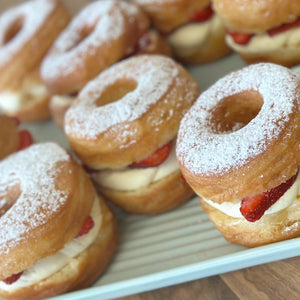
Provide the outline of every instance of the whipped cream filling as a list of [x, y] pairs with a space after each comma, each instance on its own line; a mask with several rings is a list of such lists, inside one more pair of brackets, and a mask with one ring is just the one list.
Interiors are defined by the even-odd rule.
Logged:
[[183, 56], [187, 56], [191, 55], [196, 52], [199, 47], [204, 43], [209, 35], [220, 30], [223, 26], [221, 20], [215, 13], [210, 19], [204, 22], [193, 23], [189, 23], [180, 27], [176, 30], [168, 35], [167, 40], [175, 50]]
[[72, 259], [77, 256], [86, 249], [93, 243], [97, 236], [101, 226], [102, 220], [100, 203], [97, 197], [94, 201], [92, 209], [90, 214], [94, 222], [93, 228], [86, 234], [73, 239], [72, 241], [68, 243], [60, 250], [56, 254], [37, 260], [35, 264], [31, 267], [25, 270], [21, 276], [18, 280], [11, 284], [7, 284], [3, 281], [0, 281], [0, 289], [11, 292], [24, 287], [32, 285], [50, 276], [58, 271], [68, 264]]
[[51, 99], [51, 104], [57, 106], [65, 107], [69, 107], [73, 102], [76, 98], [75, 96], [65, 95], [53, 95]]
[[41, 84], [37, 84], [39, 85], [34, 85], [27, 89], [23, 91], [18, 92], [8, 91], [4, 91], [0, 92], [0, 109], [4, 112], [8, 112], [13, 113], [17, 111], [23, 106], [27, 104], [32, 101], [40, 101], [48, 94], [47, 90], [45, 86]]
[[266, 33], [263, 33], [254, 35], [246, 45], [242, 45], [235, 43], [231, 35], [227, 34], [225, 38], [228, 45], [233, 49], [241, 53], [257, 53], [255, 52], [265, 53], [277, 50], [284, 47], [300, 47], [300, 27], [295, 27], [280, 33], [270, 36]]
[[[297, 199], [297, 196], [300, 196], [300, 172], [297, 177], [297, 178], [293, 184], [270, 208], [266, 210], [264, 214], [271, 214], [276, 213], [286, 208], [291, 205], [292, 202]], [[230, 202], [224, 202], [220, 204], [212, 201], [201, 196], [201, 197], [206, 203], [222, 212], [227, 215], [236, 218], [244, 218], [241, 213], [240, 210], [241, 203], [241, 199], [238, 199], [234, 201]]]
[[176, 158], [175, 147], [175, 142], [172, 143], [170, 154], [167, 159], [161, 164], [159, 166], [146, 168], [127, 168], [120, 170], [105, 170], [97, 172], [92, 174], [92, 178], [101, 186], [115, 190], [124, 191], [134, 190], [148, 185], [165, 177], [179, 169], [179, 166]]

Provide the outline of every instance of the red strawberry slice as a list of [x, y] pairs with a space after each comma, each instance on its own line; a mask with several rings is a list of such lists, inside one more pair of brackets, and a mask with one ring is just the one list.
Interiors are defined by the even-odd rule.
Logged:
[[251, 34], [239, 32], [235, 32], [227, 31], [227, 35], [228, 33], [233, 39], [236, 44], [242, 45], [246, 45], [250, 40], [253, 35]]
[[300, 18], [298, 18], [295, 22], [286, 24], [284, 24], [276, 28], [268, 30], [267, 32], [269, 36], [273, 36], [277, 34], [281, 33], [287, 30], [291, 29], [295, 27], [300, 26]]
[[19, 131], [19, 150], [22, 150], [28, 147], [34, 143], [33, 138], [29, 131], [24, 129]]
[[204, 9], [195, 13], [190, 19], [189, 21], [192, 22], [203, 22], [209, 19], [210, 19], [213, 14], [213, 10], [212, 10], [211, 6], [209, 6]]
[[169, 144], [166, 144], [160, 148], [155, 152], [151, 155], [145, 159], [141, 161], [132, 163], [130, 166], [132, 168], [141, 168], [154, 167], [159, 165], [165, 161], [168, 157], [170, 153], [171, 149], [171, 143], [167, 143]]
[[24, 272], [19, 272], [21, 273], [13, 274], [13, 275], [9, 277], [4, 280], [3, 281], [7, 284], [11, 284], [15, 282], [20, 278], [23, 273]]
[[272, 205], [290, 188], [297, 178], [298, 172], [295, 175], [285, 182], [274, 188], [270, 190], [261, 193], [257, 195], [243, 198], [241, 204], [240, 211], [247, 221], [254, 222], [260, 219], [263, 215], [266, 210]]
[[91, 216], [88, 216], [80, 231], [75, 237], [76, 238], [77, 238], [86, 234], [94, 227], [94, 222]]

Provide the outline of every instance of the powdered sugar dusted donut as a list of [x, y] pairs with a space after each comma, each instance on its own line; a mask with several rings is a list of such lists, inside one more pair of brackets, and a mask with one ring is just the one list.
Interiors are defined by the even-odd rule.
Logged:
[[[196, 103], [183, 119], [179, 131], [177, 145], [177, 155], [180, 166], [186, 179], [205, 204], [204, 208], [211, 206], [215, 208], [229, 204], [237, 204], [248, 208], [245, 198], [257, 199], [257, 195], [267, 194], [277, 188], [295, 175], [299, 165], [299, 140], [300, 130], [298, 125], [300, 116], [300, 77], [295, 73], [284, 67], [266, 63], [251, 66], [230, 74], [221, 79], [199, 97]], [[246, 215], [233, 216], [230, 207], [225, 218], [214, 218], [209, 214], [222, 232], [229, 240], [247, 245], [256, 245], [287, 238], [287, 235], [280, 234], [275, 237], [276, 223], [272, 224], [273, 228], [266, 229], [264, 233], [258, 234], [257, 227], [249, 222]], [[257, 200], [257, 206], [263, 214], [266, 209], [274, 204], [278, 199], [270, 204], [267, 200]], [[243, 227], [238, 235], [238, 229], [230, 231], [229, 227], [234, 223], [238, 224], [247, 223], [251, 224]], [[260, 203], [264, 202], [266, 206], [262, 209]], [[296, 200], [297, 192], [297, 187], [296, 193], [291, 199]], [[247, 226], [250, 232], [243, 232]], [[253, 221], [262, 222], [259, 218]]]
[[63, 127], [63, 119], [65, 111], [67, 110], [75, 96], [70, 94], [79, 92], [86, 83], [112, 64], [132, 54], [143, 52], [170, 54], [170, 49], [162, 40], [157, 33], [153, 33], [148, 32], [150, 22], [147, 17], [136, 5], [124, 1], [114, 0], [106, 0], [102, 1], [96, 1], [88, 5], [77, 15], [55, 43], [45, 60], [41, 70], [43, 78], [49, 90], [55, 95], [51, 101], [51, 111], [54, 118], [59, 125]]
[[[89, 179], [82, 169], [65, 150], [53, 143], [46, 143], [32, 146], [25, 150], [17, 153], [0, 162], [0, 197], [1, 201], [0, 236], [0, 280], [0, 295], [5, 297], [15, 297], [19, 299], [34, 299], [48, 297], [81, 286], [85, 286], [94, 281], [108, 262], [115, 245], [115, 226], [111, 215], [103, 202], [99, 202]], [[88, 230], [81, 230], [89, 215], [91, 216], [89, 222], [92, 237]], [[70, 265], [78, 271], [66, 274], [64, 270]], [[94, 267], [95, 261], [100, 271]], [[104, 238], [98, 236], [104, 233]], [[76, 274], [82, 272], [84, 276]], [[74, 238], [78, 240], [73, 243]]]
[[[83, 89], [74, 103], [68, 111], [65, 120], [65, 131], [71, 146], [85, 165], [100, 172], [104, 169], [111, 169], [113, 182], [108, 183], [101, 180], [102, 176], [93, 175], [96, 181], [100, 180], [100, 190], [124, 208], [124, 203], [128, 211], [139, 213], [155, 213], [168, 210], [181, 203], [191, 196], [186, 184], [180, 178], [180, 171], [175, 158], [175, 167], [168, 168], [168, 172], [163, 171], [163, 176], [158, 178], [156, 184], [151, 180], [125, 191], [123, 187], [117, 186], [117, 182], [127, 177], [134, 181], [132, 172], [126, 175], [126, 171], [131, 168], [155, 168], [166, 160], [171, 151], [171, 141], [175, 139], [181, 118], [199, 94], [198, 86], [192, 77], [179, 65], [171, 59], [164, 56], [152, 55], [142, 55], [122, 61], [103, 72]], [[170, 204], [163, 198], [164, 193], [170, 192], [164, 180], [171, 182], [170, 187], [180, 186], [179, 197], [170, 197]], [[150, 193], [156, 192], [151, 201]], [[152, 174], [156, 173], [158, 169], [153, 169]], [[129, 201], [123, 201], [128, 195]], [[144, 164], [139, 163], [145, 159]]]
[[187, 72], [171, 59], [163, 56], [140, 55], [121, 62], [102, 73], [85, 87], [79, 95], [77, 100], [66, 114], [65, 131], [73, 148], [81, 159], [89, 166], [95, 168], [117, 168], [126, 166], [136, 161], [143, 159], [168, 142], [176, 135], [180, 119], [193, 102], [199, 92], [197, 84]]
[[49, 113], [47, 105], [49, 99], [49, 95], [43, 85], [39, 75], [39, 68], [41, 61], [57, 36], [69, 20], [69, 15], [61, 2], [54, 0], [33, 0], [10, 9], [0, 16], [0, 69], [1, 73], [0, 80], [0, 110], [9, 115], [17, 116], [23, 120], [34, 120], [43, 119], [49, 117]]

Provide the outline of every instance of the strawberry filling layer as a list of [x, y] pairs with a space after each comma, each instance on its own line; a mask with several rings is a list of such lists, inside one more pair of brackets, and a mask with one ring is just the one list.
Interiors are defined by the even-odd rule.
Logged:
[[[81, 229], [77, 235], [74, 237], [76, 238], [80, 237], [89, 233], [89, 232], [94, 226], [94, 222], [91, 216], [88, 216]], [[10, 285], [17, 281], [22, 275], [25, 272], [23, 271], [18, 273], [17, 273], [3, 280], [6, 284]]]
[[195, 22], [204, 22], [210, 19], [214, 13], [212, 8], [210, 4], [209, 6], [200, 11], [195, 13], [190, 19], [189, 21], [190, 23]]
[[[248, 44], [251, 39], [254, 35], [255, 34], [252, 34], [240, 32], [227, 31], [227, 35], [228, 33], [233, 39], [235, 43], [240, 45], [244, 45]], [[275, 28], [268, 30], [267, 33], [271, 37], [277, 34], [283, 33], [284, 32], [290, 29], [300, 26], [300, 18], [298, 18], [295, 22], [286, 24], [284, 24]]]
[[168, 157], [171, 151], [171, 142], [167, 144], [166, 144], [160, 148], [158, 150], [148, 157], [141, 161], [132, 163], [130, 166], [132, 168], [143, 168], [154, 167], [159, 165], [163, 163]]
[[254, 222], [260, 219], [264, 214], [267, 209], [268, 209], [281, 198], [284, 193], [292, 186], [298, 175], [298, 171], [295, 175], [285, 182], [274, 188], [261, 193], [257, 195], [253, 196], [246, 197], [242, 199], [241, 204], [240, 210], [242, 215], [244, 216], [246, 220], [250, 222]]

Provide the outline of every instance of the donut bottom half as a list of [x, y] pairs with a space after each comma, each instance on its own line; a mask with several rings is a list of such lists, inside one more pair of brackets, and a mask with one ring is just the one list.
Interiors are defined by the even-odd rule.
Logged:
[[76, 257], [71, 260], [67, 265], [49, 277], [28, 287], [21, 288], [10, 293], [4, 290], [0, 290], [0, 296], [9, 299], [41, 299], [53, 296], [67, 292], [84, 288], [89, 286], [95, 282], [104, 271], [110, 261], [115, 249], [117, 242], [117, 224], [114, 216], [107, 205], [103, 200], [100, 200], [101, 204], [102, 220], [101, 226], [95, 241], [84, 251]]
[[147, 186], [135, 190], [127, 191], [121, 191], [105, 188], [96, 183], [99, 192], [103, 194], [106, 198], [127, 212], [135, 214], [157, 214], [169, 211], [186, 202], [195, 194], [188, 185], [181, 177], [181, 172], [178, 170], [163, 178]]
[[291, 67], [300, 64], [300, 46], [296, 46], [298, 47], [283, 47], [279, 49], [271, 51], [267, 51], [263, 53], [244, 53], [246, 52], [240, 53], [242, 52], [237, 51], [237, 53], [246, 63], [251, 64], [263, 62], [267, 62], [279, 64], [287, 67]]
[[226, 240], [232, 243], [242, 245], [248, 247], [254, 247], [294, 238], [295, 238], [300, 236], [300, 197], [297, 197], [290, 206], [276, 213], [261, 216], [261, 219], [255, 222], [250, 222], [243, 218], [236, 218], [229, 216], [209, 205], [200, 198], [200, 202], [203, 209], [208, 215], [211, 221], [222, 234]]

